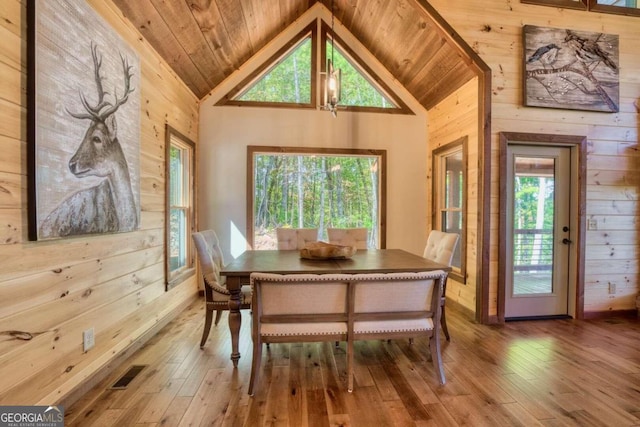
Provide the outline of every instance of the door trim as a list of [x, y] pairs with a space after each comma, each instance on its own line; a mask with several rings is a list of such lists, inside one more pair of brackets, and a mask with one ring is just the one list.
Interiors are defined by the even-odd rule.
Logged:
[[505, 294], [506, 262], [506, 245], [507, 227], [506, 218], [507, 198], [507, 144], [517, 144], [537, 146], [552, 146], [569, 147], [576, 151], [576, 156], [572, 155], [571, 164], [577, 175], [577, 194], [571, 198], [576, 207], [576, 235], [572, 235], [576, 249], [575, 257], [570, 260], [569, 275], [575, 279], [575, 294], [573, 298], [569, 297], [569, 314], [578, 319], [584, 319], [584, 283], [586, 220], [585, 216], [586, 206], [586, 150], [587, 140], [585, 136], [526, 133], [500, 132], [499, 137], [500, 162], [499, 203], [500, 207], [498, 249], [499, 254], [498, 269], [497, 313], [500, 324], [505, 322]]

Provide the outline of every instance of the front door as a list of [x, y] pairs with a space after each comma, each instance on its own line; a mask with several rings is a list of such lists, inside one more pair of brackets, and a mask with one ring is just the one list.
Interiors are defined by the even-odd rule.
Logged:
[[571, 153], [571, 147], [537, 146], [509, 144], [507, 148], [507, 216], [505, 298], [505, 319], [558, 316], [568, 315], [569, 269], [571, 242]]

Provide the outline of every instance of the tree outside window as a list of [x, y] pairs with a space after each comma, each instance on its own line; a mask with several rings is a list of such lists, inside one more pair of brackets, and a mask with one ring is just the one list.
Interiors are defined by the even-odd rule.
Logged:
[[254, 249], [277, 249], [276, 227], [305, 228], [319, 228], [319, 239], [328, 241], [326, 228], [368, 228], [368, 248], [380, 248], [385, 246], [384, 225], [385, 188], [384, 181], [384, 167], [387, 153], [383, 150], [343, 150], [272, 147], [249, 147], [248, 169], [252, 171], [253, 178], [250, 182], [249, 194], [251, 194], [247, 234]]

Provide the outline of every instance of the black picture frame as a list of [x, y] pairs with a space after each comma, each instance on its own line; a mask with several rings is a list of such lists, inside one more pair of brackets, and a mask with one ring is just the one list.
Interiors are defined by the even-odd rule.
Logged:
[[90, 5], [83, 1], [59, 0], [27, 0], [28, 35], [27, 42], [28, 65], [27, 132], [28, 240], [44, 240], [92, 234], [126, 232], [140, 229], [140, 61], [137, 54]]

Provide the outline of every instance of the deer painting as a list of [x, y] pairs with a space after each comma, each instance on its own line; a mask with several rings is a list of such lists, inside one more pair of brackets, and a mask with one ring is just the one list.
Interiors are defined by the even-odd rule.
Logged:
[[81, 91], [80, 99], [85, 111], [80, 113], [76, 113], [66, 110], [74, 118], [89, 121], [89, 125], [79, 146], [69, 161], [68, 166], [72, 174], [81, 179], [90, 176], [103, 178], [100, 183], [92, 187], [71, 194], [49, 213], [40, 226], [40, 235], [45, 238], [52, 237], [98, 233], [132, 231], [138, 227], [138, 212], [132, 189], [128, 165], [121, 146], [118, 140], [115, 113], [127, 100], [134, 89], [130, 87], [132, 72], [127, 60], [120, 54], [124, 79], [124, 90], [120, 98], [114, 88], [113, 102], [106, 100], [101, 74], [102, 56], [98, 51], [96, 45], [92, 43], [91, 48], [98, 99], [95, 105], [91, 105]]

